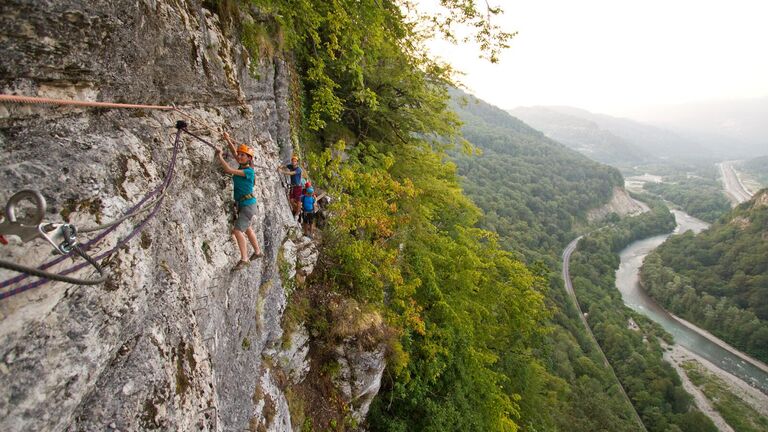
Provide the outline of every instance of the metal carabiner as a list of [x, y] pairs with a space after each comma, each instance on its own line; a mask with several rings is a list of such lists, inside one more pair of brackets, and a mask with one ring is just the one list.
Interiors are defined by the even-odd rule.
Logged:
[[76, 235], [77, 231], [76, 226], [69, 224], [58, 224], [48, 223], [40, 226], [41, 236], [51, 244], [58, 253], [63, 254], [68, 254], [74, 247], [77, 243]]
[[[13, 195], [8, 201], [5, 208], [6, 219], [0, 223], [0, 236], [14, 235], [20, 237], [22, 242], [27, 242], [36, 238], [41, 237], [51, 244], [56, 251], [61, 254], [68, 254], [76, 244], [76, 228], [69, 224], [43, 224], [46, 208], [46, 200], [39, 191], [31, 190], [23, 190]], [[17, 205], [23, 201], [28, 201], [34, 204], [34, 212], [27, 215], [22, 221], [17, 218]]]

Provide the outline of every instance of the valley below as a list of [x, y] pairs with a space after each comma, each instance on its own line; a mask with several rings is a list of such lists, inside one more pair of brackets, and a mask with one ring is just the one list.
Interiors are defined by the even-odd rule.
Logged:
[[[646, 294], [640, 283], [639, 270], [644, 258], [670, 236], [660, 235], [634, 242], [620, 252], [620, 266], [616, 273], [616, 287], [621, 293], [625, 304], [632, 309], [652, 319], [673, 335], [675, 343], [667, 347], [663, 358], [673, 366], [682, 380], [687, 391], [693, 395], [697, 405], [722, 431], [741, 430], [732, 428], [718, 411], [716, 398], [705, 395], [704, 386], [693, 383], [688, 371], [692, 368], [698, 368], [721, 383], [722, 390], [736, 396], [761, 416], [768, 417], [768, 366], [731, 346], [708, 332], [668, 312]], [[690, 230], [697, 233], [708, 228], [708, 224], [695, 218], [680, 210], [673, 210], [677, 224], [674, 235]], [[730, 186], [730, 193], [737, 198], [746, 193], [740, 185], [731, 166], [725, 163], [720, 165], [725, 175], [724, 185]]]

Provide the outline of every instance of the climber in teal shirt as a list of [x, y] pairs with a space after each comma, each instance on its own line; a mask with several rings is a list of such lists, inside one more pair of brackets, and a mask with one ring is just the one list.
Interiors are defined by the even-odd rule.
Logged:
[[243, 176], [237, 175], [232, 175], [233, 185], [233, 197], [239, 208], [249, 206], [257, 203], [257, 199], [253, 196], [253, 192], [255, 181], [255, 174], [253, 168], [249, 167], [242, 168]]
[[[253, 193], [255, 178], [255, 174], [251, 164], [254, 153], [253, 149], [242, 143], [236, 150], [236, 158], [239, 164], [237, 169], [230, 167], [223, 157], [222, 150], [217, 148], [216, 154], [219, 162], [225, 172], [233, 177], [233, 196], [237, 206], [237, 216], [232, 233], [236, 239], [241, 258], [232, 270], [236, 271], [246, 268], [250, 261], [262, 256], [255, 232], [250, 225], [252, 217], [256, 214], [256, 205], [257, 201]], [[246, 237], [254, 249], [254, 253], [248, 259]]]

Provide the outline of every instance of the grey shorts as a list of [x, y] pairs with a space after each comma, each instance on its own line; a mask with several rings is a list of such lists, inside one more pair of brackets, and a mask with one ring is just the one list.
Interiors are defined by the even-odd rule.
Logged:
[[244, 207], [240, 207], [238, 212], [238, 216], [233, 227], [237, 230], [243, 232], [249, 228], [252, 217], [256, 214], [256, 204], [252, 204]]

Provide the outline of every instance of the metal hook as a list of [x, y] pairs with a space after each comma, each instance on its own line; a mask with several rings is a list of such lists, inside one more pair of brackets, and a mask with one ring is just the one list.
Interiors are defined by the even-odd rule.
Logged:
[[[10, 225], [14, 225], [18, 227], [16, 232], [7, 233], [17, 235], [22, 238], [22, 242], [37, 237], [37, 226], [42, 223], [45, 213], [46, 207], [46, 203], [45, 199], [40, 192], [33, 190], [23, 190], [13, 195], [8, 201], [5, 207], [6, 218]], [[33, 203], [35, 207], [35, 213], [29, 215], [22, 221], [17, 220], [16, 208], [19, 203], [26, 200]], [[27, 230], [22, 228], [30, 228]]]
[[[46, 200], [39, 191], [31, 190], [23, 190], [13, 195], [8, 201], [5, 208], [6, 219], [0, 223], [0, 236], [13, 235], [19, 236], [22, 242], [27, 242], [36, 238], [41, 237], [51, 244], [56, 251], [61, 254], [68, 254], [77, 243], [76, 236], [76, 226], [69, 224], [55, 224], [51, 223], [43, 224], [46, 208]], [[25, 200], [34, 204], [34, 212], [25, 216], [24, 220], [18, 220], [17, 213], [17, 205]]]

